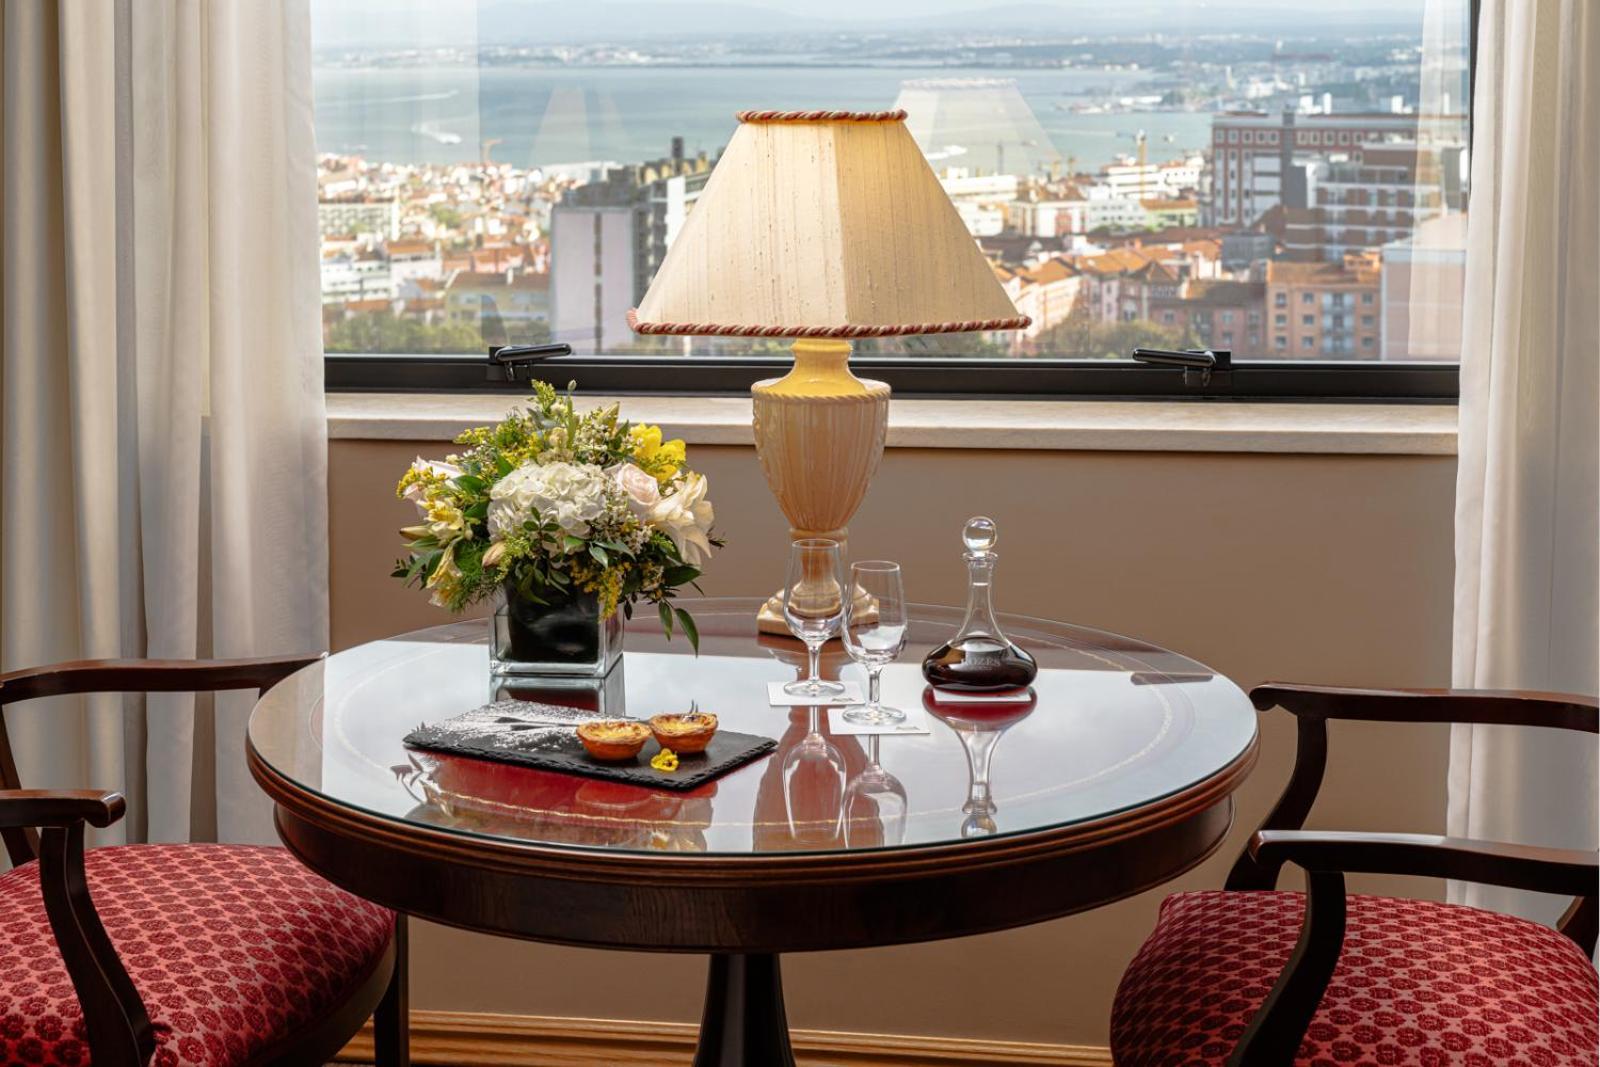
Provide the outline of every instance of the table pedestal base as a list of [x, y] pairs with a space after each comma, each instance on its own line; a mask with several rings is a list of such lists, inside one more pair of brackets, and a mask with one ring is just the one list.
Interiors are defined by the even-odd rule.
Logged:
[[718, 955], [711, 956], [701, 1025], [693, 1067], [794, 1067], [795, 1061], [789, 1041], [778, 956], [774, 955]]

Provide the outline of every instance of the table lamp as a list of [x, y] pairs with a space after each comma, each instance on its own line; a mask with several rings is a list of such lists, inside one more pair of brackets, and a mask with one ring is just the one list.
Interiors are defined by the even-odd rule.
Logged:
[[[886, 383], [855, 378], [848, 366], [852, 339], [1020, 329], [1031, 321], [1018, 313], [904, 124], [904, 110], [878, 112], [746, 111], [738, 114], [739, 125], [629, 323], [638, 334], [791, 338], [795, 364], [788, 375], [753, 385], [755, 444], [765, 475], [795, 538], [827, 537], [845, 544], [848, 526], [880, 462], [885, 442], [890, 388]], [[760, 611], [759, 626], [765, 632], [787, 633], [777, 597]]]

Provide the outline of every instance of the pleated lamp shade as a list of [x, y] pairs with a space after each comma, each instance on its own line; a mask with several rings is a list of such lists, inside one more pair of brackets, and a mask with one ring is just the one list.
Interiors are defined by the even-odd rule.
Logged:
[[799, 338], [853, 338], [1025, 328], [1030, 319], [1019, 315], [905, 126], [905, 111], [883, 112], [742, 112], [739, 125], [640, 305], [628, 318], [640, 334], [726, 335]]

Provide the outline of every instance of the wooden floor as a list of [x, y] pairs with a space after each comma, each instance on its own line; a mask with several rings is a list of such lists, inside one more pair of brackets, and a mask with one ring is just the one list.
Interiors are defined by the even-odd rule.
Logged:
[[[411, 1060], [420, 1067], [674, 1067], [691, 1064], [697, 1031], [695, 1024], [426, 1011], [412, 1012]], [[801, 1067], [1112, 1067], [1108, 1048], [951, 1037], [845, 1033], [794, 1029], [791, 1037]], [[372, 1044], [370, 1026], [339, 1057], [340, 1064], [372, 1064]]]

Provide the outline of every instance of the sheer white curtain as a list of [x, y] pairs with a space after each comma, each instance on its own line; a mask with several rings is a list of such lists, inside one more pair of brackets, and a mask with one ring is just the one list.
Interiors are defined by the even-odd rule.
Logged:
[[[1600, 518], [1600, 429], [1600, 80], [1600, 5], [1590, 0], [1484, 0], [1479, 32], [1463, 351], [1456, 531], [1454, 682], [1457, 686], [1547, 689], [1593, 694], [1597, 691]], [[1596, 839], [1596, 745], [1593, 737], [1540, 730], [1457, 726], [1452, 738], [1448, 825], [1452, 834], [1573, 847], [1594, 847]], [[1553, 919], [1560, 902], [1512, 891], [1454, 886], [1455, 899], [1545, 920]]]
[[[306, 2], [123, 0], [113, 5], [7, 0], [4, 10], [3, 346], [0, 395], [0, 665], [6, 669], [78, 657], [250, 655], [322, 650], [327, 644], [326, 477], [309, 16]], [[243, 768], [243, 729], [250, 698], [240, 694], [196, 707], [194, 697], [108, 698], [20, 707], [8, 714], [25, 782], [127, 788], [134, 817], [115, 836], [271, 841], [269, 809]]]

